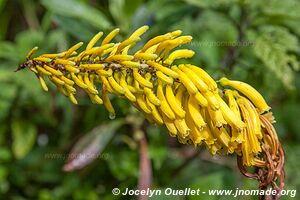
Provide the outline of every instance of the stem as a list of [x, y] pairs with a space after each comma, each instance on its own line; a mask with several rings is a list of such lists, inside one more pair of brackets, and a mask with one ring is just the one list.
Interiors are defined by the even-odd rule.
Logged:
[[230, 71], [233, 70], [235, 64], [239, 55], [239, 50], [241, 46], [245, 39], [245, 31], [248, 25], [248, 18], [246, 10], [244, 6], [242, 4], [241, 9], [241, 14], [239, 22], [236, 26], [238, 30], [238, 41], [237, 45], [229, 47], [225, 53], [223, 58], [220, 64], [220, 67], [224, 69], [224, 68], [228, 68]]
[[[148, 190], [146, 189], [150, 188], [152, 180], [152, 170], [151, 163], [148, 152], [148, 145], [146, 137], [146, 132], [147, 128], [149, 125], [147, 121], [144, 121], [144, 122], [141, 127], [142, 133], [143, 133], [141, 138], [139, 141], [140, 165], [139, 168], [140, 175], [139, 173], [138, 187], [139, 191], [144, 190]], [[145, 195], [141, 195], [137, 198], [140, 200], [147, 200], [149, 196]]]

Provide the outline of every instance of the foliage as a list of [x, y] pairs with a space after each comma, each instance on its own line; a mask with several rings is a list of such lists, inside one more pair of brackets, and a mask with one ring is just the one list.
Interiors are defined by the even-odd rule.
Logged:
[[[55, 92], [46, 94], [41, 89], [36, 79], [31, 73], [24, 71], [16, 73], [13, 72], [23, 60], [28, 50], [35, 46], [41, 47], [39, 53], [62, 51], [79, 40], [88, 41], [96, 32], [109, 30], [114, 27], [120, 27], [122, 31], [119, 39], [125, 38], [132, 30], [146, 23], [152, 27], [144, 39], [176, 29], [182, 29], [185, 33], [194, 37], [193, 42], [186, 47], [196, 51], [196, 56], [192, 60], [193, 64], [202, 65], [216, 80], [224, 75], [250, 83], [266, 96], [273, 109], [277, 122], [277, 129], [287, 154], [286, 168], [287, 174], [286, 189], [300, 188], [299, 175], [296, 168], [300, 164], [297, 144], [300, 140], [298, 118], [300, 111], [300, 76], [299, 71], [300, 3], [296, 0], [269, 0], [265, 1], [255, 0], [218, 0], [214, 1], [202, 0], [174, 0], [149, 1], [135, 0], [130, 2], [125, 0], [101, 1], [73, 0], [62, 1], [54, 0], [18, 0], [12, 1], [0, 0], [0, 122], [0, 199], [101, 199], [113, 199], [111, 191], [114, 187], [125, 188], [137, 188], [139, 173], [139, 143], [141, 136], [139, 125], [144, 119], [123, 100], [113, 99], [118, 119], [127, 121], [124, 125], [112, 131], [112, 138], [105, 147], [101, 147], [99, 156], [92, 163], [77, 171], [66, 172], [62, 171], [72, 147], [89, 136], [100, 138], [105, 132], [101, 131], [101, 125], [114, 123], [108, 119], [108, 114], [102, 106], [92, 105], [82, 93], [79, 107], [73, 107], [68, 100]], [[255, 181], [244, 180], [233, 166], [235, 158], [231, 157], [224, 159], [217, 157], [213, 159], [200, 150], [180, 145], [166, 134], [166, 130], [159, 127], [150, 126], [147, 130], [148, 151], [152, 162], [153, 180], [152, 185], [156, 188], [174, 188], [197, 187], [208, 189], [228, 188], [232, 189], [238, 188], [256, 189]], [[200, 155], [192, 159], [194, 152]], [[88, 142], [83, 149], [90, 148]]]

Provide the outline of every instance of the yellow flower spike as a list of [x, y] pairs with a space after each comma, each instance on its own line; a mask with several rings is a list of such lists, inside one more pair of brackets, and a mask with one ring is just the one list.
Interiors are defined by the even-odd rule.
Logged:
[[48, 71], [53, 75], [57, 76], [61, 76], [64, 74], [60, 71], [52, 68], [52, 67], [45, 65], [43, 65], [43, 68]]
[[187, 125], [185, 119], [177, 118], [174, 120], [174, 124], [178, 131], [178, 133], [179, 137], [184, 138], [186, 138], [190, 133], [190, 129]]
[[173, 39], [169, 41], [166, 41], [166, 43], [162, 43], [157, 49], [157, 54], [166, 59], [170, 51], [179, 46], [187, 43], [191, 42], [192, 38], [191, 36], [180, 36], [180, 37]]
[[261, 139], [262, 139], [261, 126], [260, 120], [257, 111], [250, 101], [244, 97], [240, 96], [238, 100], [238, 101], [242, 101], [241, 102], [245, 107], [247, 109], [251, 119], [250, 121], [253, 131], [258, 138]]
[[124, 48], [121, 52], [122, 55], [128, 55], [129, 50], [131, 47], [132, 46], [128, 46]]
[[235, 114], [236, 115], [240, 118], [238, 119], [241, 119], [240, 111], [237, 103], [234, 97], [233, 92], [233, 91], [228, 89], [228, 90], [225, 91], [225, 96], [226, 96], [228, 100], [228, 104], [230, 108]]
[[88, 70], [101, 70], [105, 68], [106, 67], [102, 64], [81, 64], [80, 67]]
[[133, 87], [135, 88], [136, 92], [136, 93], [141, 94], [145, 93], [144, 92], [144, 91], [140, 86], [139, 82], [135, 79], [133, 79]]
[[130, 75], [132, 74], [127, 74], [126, 79], [127, 84], [128, 88], [132, 93], [137, 94], [135, 93], [143, 94], [144, 92], [143, 90], [138, 87], [137, 89], [134, 85], [135, 85], [134, 83], [136, 82], [132, 79], [134, 78]]
[[113, 72], [112, 69], [105, 70], [101, 69], [97, 70], [96, 72], [99, 76], [103, 76], [108, 77], [112, 76]]
[[138, 69], [134, 68], [136, 69], [133, 69], [133, 75], [135, 80], [139, 82], [139, 84], [145, 87], [152, 88], [153, 88], [153, 86], [152, 82], [151, 82], [147, 80], [139, 74]]
[[62, 58], [66, 58], [73, 54], [73, 53], [83, 45], [83, 42], [80, 42], [76, 44], [70, 48], [70, 49], [66, 51], [62, 57]]
[[29, 58], [30, 60], [30, 58], [38, 49], [37, 45], [36, 47], [34, 47], [30, 50], [26, 56], [27, 61]]
[[148, 114], [152, 114], [150, 113], [152, 112], [150, 107], [146, 104], [145, 96], [142, 94], [136, 94], [136, 101], [140, 109], [144, 112]]
[[126, 47], [130, 45], [131, 46], [132, 46], [137, 42], [141, 40], [139, 37], [135, 37], [131, 38], [127, 38], [129, 39], [123, 41], [118, 47], [117, 53], [118, 52], [119, 52], [125, 48]]
[[[103, 55], [101, 54], [108, 49], [112, 48], [117, 44], [110, 43], [108, 44], [106, 44], [97, 48], [93, 51], [91, 53], [91, 58], [93, 59], [97, 56]], [[80, 57], [82, 57], [86, 54], [84, 54]], [[81, 60], [79, 57], [77, 60]]]
[[95, 45], [103, 35], [103, 32], [100, 32], [98, 33], [91, 39], [86, 48], [86, 50], [88, 50], [94, 47]]
[[101, 54], [100, 53], [98, 57], [101, 57], [102, 58], [107, 56], [107, 54], [112, 54], [112, 55], [116, 54], [116, 50], [119, 45], [119, 43], [115, 44], [113, 46], [102, 51]]
[[61, 59], [55, 59], [55, 64], [68, 65], [75, 66], [75, 62], [69, 60]]
[[216, 96], [213, 92], [209, 91], [207, 91], [203, 96], [207, 99], [208, 103], [208, 106], [212, 108], [214, 110], [218, 110], [220, 107], [220, 103], [216, 97]]
[[183, 71], [191, 80], [195, 85], [201, 93], [206, 93], [209, 89], [205, 82], [195, 74], [195, 72], [193, 71], [185, 65], [179, 65], [179, 69]]
[[73, 73], [71, 73], [72, 81], [73, 79], [76, 84], [77, 85], [82, 88], [84, 89], [89, 87], [81, 80]]
[[228, 123], [230, 125], [235, 128], [239, 131], [242, 131], [243, 128], [245, 128], [245, 125], [241, 120], [228, 106], [219, 95], [216, 95], [216, 97], [218, 100], [220, 104], [220, 109], [224, 118]]
[[53, 60], [50, 58], [43, 57], [39, 56], [41, 57], [37, 57], [32, 60], [37, 61], [38, 61], [42, 62], [47, 63], [51, 62]]
[[166, 75], [162, 72], [160, 71], [156, 71], [156, 74], [157, 78], [164, 82], [164, 83], [172, 85], [174, 83], [173, 78], [170, 77]]
[[178, 37], [172, 40], [172, 41], [178, 45], [174, 46], [176, 47], [180, 45], [186, 44], [192, 41], [192, 36], [181, 36], [179, 37]]
[[36, 65], [36, 69], [40, 72], [45, 75], [50, 76], [52, 75], [52, 73], [46, 70], [38, 65]]
[[[20, 65], [18, 69], [29, 68], [38, 78], [43, 89], [49, 91], [43, 77], [47, 76], [55, 85], [60, 92], [69, 98], [72, 103], [78, 103], [74, 95], [77, 89], [76, 84], [86, 92], [92, 103], [103, 104], [109, 112], [111, 119], [115, 118], [115, 111], [109, 98], [109, 93], [129, 100], [131, 104], [138, 108], [150, 122], [165, 125], [172, 137], [177, 136], [178, 141], [184, 144], [193, 144], [197, 146], [204, 143], [211, 154], [238, 154], [239, 169], [246, 174], [247, 170], [244, 166], [254, 166], [257, 170], [266, 172], [259, 176], [259, 181], [267, 187], [273, 182], [283, 177], [283, 151], [272, 123], [276, 122], [271, 112], [268, 112], [270, 108], [260, 94], [254, 88], [247, 84], [239, 81], [233, 81], [222, 77], [220, 85], [235, 88], [226, 91], [219, 90], [216, 81], [202, 68], [189, 64], [179, 64], [179, 66], [171, 66], [176, 59], [190, 57], [195, 53], [187, 49], [180, 49], [180, 45], [188, 43], [192, 40], [192, 36], [181, 36], [182, 31], [178, 30], [152, 38], [140, 49], [136, 49], [135, 53], [131, 54], [130, 48], [138, 42], [141, 35], [149, 28], [145, 26], [137, 30], [127, 39], [118, 43], [111, 43], [112, 39], [118, 34], [119, 29], [115, 29], [106, 36], [100, 45], [96, 45], [103, 33], [96, 34], [88, 44], [85, 50], [75, 52], [84, 44], [80, 42], [63, 52], [39, 55], [35, 58], [30, 58], [36, 48], [29, 52], [24, 63]], [[102, 100], [98, 94], [97, 82], [102, 85]], [[178, 50], [172, 52], [178, 46]], [[269, 166], [274, 166], [274, 170]]]
[[200, 109], [195, 98], [193, 96], [187, 95], [187, 111], [191, 117], [196, 126], [199, 130], [202, 130], [206, 125], [206, 123], [203, 118], [200, 112]]
[[67, 84], [72, 85], [74, 85], [74, 81], [71, 81], [73, 80], [66, 78], [68, 77], [63, 76], [58, 77]]
[[146, 32], [149, 28], [149, 26], [145, 25], [141, 27], [137, 29], [137, 30], [133, 32], [129, 38], [130, 39], [131, 38], [135, 38], [139, 37]]
[[178, 30], [174, 31], [170, 33], [172, 36], [172, 38], [175, 38], [181, 35], [182, 33], [182, 31], [181, 30]]
[[[144, 52], [146, 53], [155, 54], [157, 48], [159, 44], [155, 45], [149, 48]], [[142, 52], [141, 50], [140, 52]]]
[[120, 83], [121, 87], [123, 87], [125, 91], [124, 95], [128, 98], [127, 99], [133, 102], [137, 101], [136, 100], [136, 98], [129, 89], [126, 81], [126, 71], [122, 71], [124, 72], [121, 72]]
[[[148, 100], [153, 104], [157, 106], [160, 106], [160, 101], [157, 96], [153, 93], [152, 89], [148, 88], [149, 87], [144, 87], [144, 92]], [[146, 80], [150, 81], [151, 79], [151, 74], [149, 73], [148, 72], [145, 76]]]
[[72, 86], [68, 84], [63, 85], [65, 86], [66, 90], [70, 93], [75, 94], [76, 93], [76, 89]]
[[247, 98], [249, 98], [254, 105], [259, 109], [260, 113], [260, 114], [270, 110], [270, 107], [269, 107], [264, 99], [258, 91], [248, 84], [240, 81], [233, 81], [224, 77], [220, 79], [220, 84], [223, 86], [230, 86], [236, 89], [240, 92], [244, 94]]
[[214, 110], [210, 107], [208, 105], [207, 109], [210, 117], [214, 125], [214, 126], [219, 128], [223, 126], [224, 124], [228, 124], [227, 123], [224, 119], [222, 113], [220, 109], [216, 110]]
[[242, 101], [238, 100], [239, 107], [240, 107], [244, 122], [245, 122], [246, 126], [246, 139], [244, 139], [248, 142], [249, 146], [249, 151], [256, 154], [260, 152], [261, 152], [261, 148], [259, 144], [258, 137], [257, 139], [256, 135], [254, 131], [254, 128], [251, 123], [251, 120], [249, 112], [245, 106]]
[[180, 80], [187, 89], [190, 94], [196, 94], [198, 91], [197, 87], [195, 86], [188, 76], [177, 67], [176, 66], [172, 66], [171, 69], [178, 73], [179, 77]]
[[106, 87], [103, 85], [102, 89], [102, 93], [103, 103], [105, 107], [109, 113], [109, 117], [110, 119], [114, 119], [116, 115], [115, 112], [114, 108], [110, 100], [108, 95], [108, 91]]
[[68, 96], [70, 101], [74, 104], [77, 105], [78, 103], [78, 102], [73, 94], [69, 94], [69, 96]]
[[97, 95], [98, 93], [98, 92], [95, 88], [94, 84], [92, 84], [91, 80], [90, 82], [90, 77], [89, 73], [85, 72], [84, 75], [84, 79], [83, 77], [84, 82], [87, 86], [87, 90], [92, 94]]
[[111, 56], [110, 56], [106, 59], [105, 60], [106, 62], [119, 61], [130, 61], [135, 57], [128, 55], [113, 55]]
[[149, 98], [146, 98], [146, 102], [149, 107], [150, 107], [152, 116], [156, 123], [162, 125], [164, 123], [162, 117], [159, 112], [155, 105], [150, 102]]
[[156, 49], [154, 53], [157, 55], [159, 55], [161, 57], [162, 52], [167, 49], [168, 49], [168, 53], [171, 49], [173, 45], [174, 46], [173, 42], [172, 44], [172, 39], [168, 39], [170, 40], [166, 40], [160, 43], [159, 44]]
[[141, 60], [155, 60], [158, 56], [156, 54], [146, 53], [136, 53], [134, 56], [135, 59], [139, 60], [143, 59]]
[[112, 39], [119, 33], [120, 29], [118, 28], [115, 29], [108, 34], [103, 40], [101, 46], [105, 45], [111, 42]]
[[68, 97], [69, 96], [69, 92], [65, 89], [64, 85], [56, 84], [58, 83], [53, 82], [56, 86], [59, 92], [61, 92], [63, 95]]
[[194, 96], [199, 105], [203, 107], [207, 107], [208, 106], [208, 102], [206, 98], [199, 92], [197, 92]]
[[38, 74], [39, 73], [36, 68], [32, 67], [29, 68], [29, 69], [36, 74]]
[[[118, 48], [120, 44], [121, 43], [116, 43], [111, 49], [110, 54], [109, 52], [109, 57], [111, 57], [117, 54], [119, 55], [123, 55], [125, 54], [121, 54], [117, 53]], [[126, 46], [124, 50], [127, 48]]]
[[115, 80], [113, 76], [108, 77], [107, 79], [114, 91], [118, 94], [123, 94], [125, 93], [125, 89]]
[[55, 76], [51, 76], [48, 78], [52, 79], [50, 80], [56, 84], [60, 85], [64, 85], [66, 83], [57, 77]]
[[175, 94], [176, 99], [181, 105], [182, 107], [183, 105], [183, 103], [181, 103], [185, 100], [183, 98], [186, 93], [185, 94], [186, 90], [185, 87], [181, 84], [177, 86]]
[[[216, 139], [214, 135], [212, 134], [212, 130], [210, 128], [206, 127], [201, 131], [201, 133], [205, 139], [204, 141], [206, 145], [210, 146], [210, 147], [214, 146]], [[218, 148], [215, 149], [218, 150]]]
[[38, 78], [39, 78], [40, 83], [43, 90], [47, 92], [48, 90], [47, 84], [46, 83], [43, 77], [39, 76]]
[[208, 123], [208, 124], [211, 129], [215, 133], [215, 137], [216, 136], [218, 141], [222, 143], [225, 147], [229, 147], [230, 137], [225, 128], [223, 127], [221, 127], [219, 128], [215, 126], [213, 121], [211, 119]]
[[193, 122], [191, 116], [187, 112], [185, 120], [187, 124], [187, 125], [189, 128], [190, 129], [189, 136], [195, 146], [196, 146], [202, 143], [202, 141], [206, 138], [204, 138], [202, 133], [196, 126]]
[[138, 68], [139, 70], [140, 66], [141, 66], [139, 62], [131, 61], [121, 61], [120, 64], [130, 68]]
[[165, 50], [167, 51], [164, 54], [166, 55], [173, 49], [181, 45], [188, 43], [192, 41], [192, 37], [190, 36], [181, 36], [174, 39], [167, 40], [161, 43], [158, 47], [156, 52], [154, 52], [158, 55], [162, 53], [164, 49]]
[[180, 49], [182, 50], [177, 50], [171, 53], [168, 58], [164, 61], [165, 64], [170, 65], [175, 61], [173, 60], [185, 58], [189, 58], [194, 57], [192, 56], [196, 53], [194, 51], [186, 49]]
[[181, 102], [178, 102], [173, 92], [173, 90], [172, 86], [167, 84], [166, 87], [166, 99], [171, 108], [176, 115], [178, 115], [179, 118], [184, 118], [185, 114], [185, 112], [182, 108], [181, 106]]
[[106, 77], [105, 76], [101, 76], [99, 75], [100, 78], [102, 83], [102, 88], [104, 88], [105, 87], [107, 91], [108, 89], [108, 92], [113, 93], [114, 91], [111, 86]]
[[160, 101], [160, 108], [163, 113], [171, 120], [174, 120], [175, 119], [175, 115], [173, 111], [167, 101], [165, 97], [164, 90], [164, 86], [162, 82], [159, 82], [157, 88], [157, 96]]
[[249, 144], [247, 141], [247, 138], [245, 133], [244, 143], [243, 141], [242, 146], [242, 150], [243, 160], [243, 164], [247, 166], [250, 166], [254, 164], [254, 161], [252, 161], [251, 156]]
[[103, 100], [96, 94], [90, 94], [88, 93], [89, 96], [94, 104], [103, 104]]
[[171, 77], [172, 78], [179, 78], [179, 77], [178, 73], [177, 73], [169, 68], [166, 67], [154, 61], [147, 61], [147, 64], [151, 66], [159, 71], [160, 71], [166, 75]]
[[141, 50], [141, 52], [144, 52], [153, 46], [154, 46], [166, 40], [168, 40], [172, 38], [172, 35], [169, 33], [168, 33], [164, 35], [157, 36], [147, 42]]
[[80, 55], [79, 53], [78, 60], [80, 60], [86, 56], [91, 56], [92, 55], [99, 50], [100, 47], [93, 47], [87, 50], [84, 50]]
[[76, 73], [76, 74], [80, 72], [81, 71], [77, 68], [70, 65], [65, 65], [64, 67], [68, 72], [72, 73]]
[[201, 68], [194, 65], [187, 64], [186, 66], [190, 68], [199, 78], [205, 82], [211, 91], [213, 91], [217, 90], [218, 86], [217, 88], [217, 83], [216, 83], [209, 74], [202, 69]]
[[54, 54], [42, 54], [41, 57], [44, 57], [52, 59], [57, 58], [59, 58], [63, 56], [63, 54], [61, 53], [58, 53]]
[[164, 122], [164, 123], [167, 128], [169, 132], [170, 136], [175, 137], [176, 137], [178, 132], [176, 127], [174, 123], [173, 124], [173, 120], [169, 119], [162, 111], [161, 116], [162, 114], [162, 118]]
[[185, 100], [186, 102], [185, 98], [187, 98], [183, 95], [186, 95], [186, 91], [185, 87], [181, 84], [176, 88], [176, 92], [175, 96], [176, 100], [178, 103], [180, 108], [184, 110], [185, 111], [186, 111], [188, 110], [185, 110], [184, 105]]

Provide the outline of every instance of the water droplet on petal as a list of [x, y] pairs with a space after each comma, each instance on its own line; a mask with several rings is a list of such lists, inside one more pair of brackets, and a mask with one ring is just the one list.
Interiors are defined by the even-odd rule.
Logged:
[[114, 119], [116, 118], [116, 114], [114, 113], [109, 113], [109, 119], [113, 120]]

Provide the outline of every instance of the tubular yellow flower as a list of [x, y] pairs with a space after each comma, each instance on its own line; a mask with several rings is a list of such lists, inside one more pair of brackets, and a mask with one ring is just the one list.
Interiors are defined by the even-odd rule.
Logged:
[[[229, 86], [235, 89], [222, 91], [218, 86], [215, 80], [202, 68], [189, 64], [172, 65], [174, 60], [182, 58], [189, 58], [195, 55], [193, 51], [186, 49], [179, 49], [172, 52], [173, 49], [192, 40], [192, 36], [180, 36], [183, 32], [179, 30], [152, 38], [139, 50], [130, 54], [129, 49], [139, 41], [142, 34], [148, 30], [149, 26], [142, 26], [124, 41], [114, 43], [110, 43], [120, 31], [116, 28], [104, 38], [99, 46], [95, 46], [102, 37], [102, 31], [95, 35], [84, 50], [76, 52], [83, 44], [82, 42], [76, 44], [69, 49], [61, 53], [44, 54], [32, 59], [31, 56], [37, 51], [37, 47], [33, 48], [26, 57], [26, 61], [19, 66], [18, 70], [28, 67], [38, 78], [43, 90], [49, 91], [44, 77], [48, 77], [61, 93], [68, 97], [72, 103], [77, 104], [75, 94], [79, 87], [83, 89], [93, 103], [103, 104], [108, 111], [111, 119], [115, 118], [116, 114], [109, 97], [109, 93], [128, 100], [143, 113], [150, 122], [165, 125], [171, 136], [176, 137], [182, 143], [190, 143], [196, 146], [204, 143], [211, 154], [237, 154], [240, 171], [247, 176], [250, 176], [245, 166], [256, 166], [260, 174], [252, 177], [257, 177], [261, 184], [269, 186], [278, 179], [282, 182], [284, 174], [283, 168], [284, 154], [273, 125], [275, 121], [269, 107], [260, 93], [251, 86], [240, 81], [234, 81], [223, 78], [219, 81], [223, 87]], [[98, 84], [102, 90], [102, 97], [98, 91]]]

